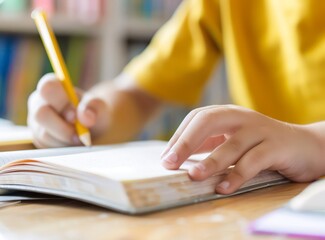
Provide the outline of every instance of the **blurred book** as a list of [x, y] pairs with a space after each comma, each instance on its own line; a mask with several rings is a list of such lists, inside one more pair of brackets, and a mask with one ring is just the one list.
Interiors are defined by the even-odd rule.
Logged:
[[15, 59], [11, 66], [10, 70], [10, 74], [8, 87], [7, 108], [7, 117], [15, 123], [17, 124], [24, 125], [26, 124], [27, 114], [27, 104], [28, 98], [30, 94], [36, 87], [38, 81], [41, 75], [43, 60], [43, 51], [42, 46], [40, 42], [33, 39], [28, 38], [20, 42]]
[[325, 239], [325, 180], [321, 179], [312, 183], [304, 190], [288, 202], [284, 207], [271, 212], [263, 216], [256, 220], [250, 225], [250, 229], [253, 233], [260, 234], [277, 235], [295, 237], [307, 239]]
[[305, 212], [299, 212], [286, 208], [282, 208], [276, 210], [261, 217], [252, 223], [250, 227], [250, 232], [261, 235], [274, 235], [283, 236], [296, 237], [300, 239], [325, 239], [325, 213]]
[[66, 64], [69, 71], [72, 82], [74, 86], [78, 86], [81, 78], [83, 63], [85, 61], [87, 48], [86, 47], [86, 39], [81, 37], [71, 37], [68, 43], [68, 45], [66, 53]]
[[[21, 124], [25, 123], [25, 119], [18, 119], [20, 115], [20, 109], [22, 109], [22, 106], [18, 105], [20, 99], [24, 94], [26, 85], [24, 80], [28, 70], [26, 66], [28, 64], [30, 41], [28, 40], [20, 40], [17, 46], [17, 50], [15, 52], [14, 59], [9, 69], [10, 72], [8, 78], [7, 97], [6, 102], [7, 100], [7, 110], [6, 117], [7, 117], [17, 124]], [[23, 104], [27, 105], [27, 102]]]
[[56, 0], [56, 9], [55, 14], [61, 16], [62, 16], [79, 21], [86, 24], [96, 24], [100, 22], [105, 14], [106, 14], [104, 10], [106, 8], [104, 4], [108, 4], [109, 1], [105, 0], [81, 0], [83, 1], [77, 0]]
[[32, 139], [32, 134], [29, 128], [25, 126], [19, 126], [15, 125], [8, 121], [3, 119], [0, 119], [0, 151], [5, 151], [20, 150], [31, 149], [35, 148], [33, 144], [32, 143], [33, 137]]
[[47, 16], [51, 16], [55, 13], [56, 9], [56, 1], [54, 0], [33, 0], [32, 3], [32, 9], [40, 8], [44, 10], [47, 14]]
[[0, 10], [1, 12], [12, 13], [24, 13], [28, 7], [29, 5], [29, 1], [25, 0], [4, 0], [0, 1]]
[[6, 117], [5, 116], [7, 111], [6, 100], [8, 94], [7, 91], [8, 83], [8, 79], [10, 72], [10, 67], [12, 64], [14, 57], [16, 49], [17, 49], [18, 39], [14, 37], [9, 35], [10, 36], [0, 36], [0, 118]]
[[132, 18], [158, 19], [163, 21], [168, 19], [175, 11], [179, 5], [182, 1], [183, 0], [124, 0], [125, 9], [128, 16]]
[[[0, 37], [0, 117], [8, 119], [19, 125], [26, 125], [27, 113], [27, 102], [30, 95], [36, 88], [39, 79], [45, 74], [53, 71], [40, 39], [32, 36], [23, 36], [5, 35]], [[98, 81], [98, 45], [91, 39], [84, 37], [74, 36], [72, 37], [59, 37], [59, 43], [75, 86], [83, 88], [88, 88]]]
[[82, 62], [80, 78], [79, 87], [84, 90], [88, 90], [89, 89], [98, 81], [99, 75], [100, 66], [99, 59], [100, 54], [98, 46], [98, 42], [95, 40], [90, 40], [86, 42], [84, 47], [86, 50], [84, 58], [84, 61]]

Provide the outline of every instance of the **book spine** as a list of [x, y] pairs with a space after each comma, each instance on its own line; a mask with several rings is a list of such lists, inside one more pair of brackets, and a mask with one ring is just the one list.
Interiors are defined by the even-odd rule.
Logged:
[[125, 6], [126, 12], [130, 14], [128, 15], [136, 18], [153, 19], [158, 19], [165, 20], [169, 18], [174, 12], [182, 1], [183, 0], [125, 0]]
[[9, 110], [10, 118], [14, 123], [21, 125], [25, 125], [27, 116], [27, 101], [29, 96], [36, 87], [42, 68], [43, 55], [41, 42], [33, 38], [29, 38], [22, 41], [19, 50], [20, 52], [17, 57], [15, 64], [12, 68], [12, 72], [10, 80], [10, 85], [9, 89], [10, 95], [8, 102], [10, 106]]
[[53, 0], [33, 0], [32, 3], [32, 9], [40, 8], [44, 10], [47, 14], [47, 16], [52, 16], [55, 12], [55, 1]]
[[20, 122], [18, 119], [18, 114], [20, 106], [18, 106], [19, 102], [20, 102], [19, 98], [23, 95], [24, 89], [24, 81], [23, 81], [25, 73], [24, 72], [24, 66], [25, 62], [28, 58], [28, 54], [29, 42], [25, 40], [21, 40], [17, 48], [16, 53], [14, 57], [14, 60], [10, 68], [9, 80], [7, 100], [8, 117], [14, 121], [12, 122], [19, 124]]
[[20, 13], [24, 12], [28, 9], [29, 3], [29, 1], [25, 0], [2, 0], [0, 4], [0, 10], [1, 12], [12, 13]]
[[6, 60], [5, 59], [6, 57], [7, 41], [6, 37], [1, 37], [0, 35], [0, 118], [3, 118], [5, 113], [5, 108], [4, 103], [6, 91], [5, 92], [6, 86], [6, 79], [4, 75], [5, 75], [6, 68], [5, 64]]
[[84, 60], [81, 67], [82, 71], [79, 85], [81, 89], [87, 90], [93, 86], [97, 81], [98, 83], [98, 77], [99, 67], [98, 69], [99, 63], [99, 52], [98, 45], [97, 41], [93, 40], [91, 40], [86, 42], [86, 46], [85, 47], [86, 51], [85, 53]]
[[57, 0], [57, 15], [64, 16], [68, 18], [68, 19], [72, 19], [80, 21], [83, 23], [88, 24], [93, 24], [97, 23], [102, 19], [104, 12], [104, 6], [108, 3], [104, 0], [81, 0], [83, 1], [77, 0]]
[[69, 41], [68, 43], [68, 47], [66, 57], [66, 61], [67, 67], [69, 72], [74, 86], [78, 86], [81, 77], [81, 73], [82, 67], [86, 54], [86, 41], [84, 38], [80, 37], [72, 37]]
[[6, 102], [7, 94], [7, 89], [9, 81], [10, 68], [14, 60], [15, 51], [16, 51], [18, 43], [18, 39], [12, 36], [6, 36], [1, 38], [3, 41], [0, 40], [3, 44], [3, 49], [0, 45], [0, 79], [1, 85], [0, 90], [1, 88], [0, 95], [0, 116], [4, 118], [5, 116], [6, 118], [7, 111]]

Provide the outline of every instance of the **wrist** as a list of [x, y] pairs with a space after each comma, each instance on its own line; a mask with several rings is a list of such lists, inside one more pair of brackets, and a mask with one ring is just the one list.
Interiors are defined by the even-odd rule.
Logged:
[[320, 171], [321, 169], [321, 175], [324, 176], [325, 176], [325, 121], [321, 121], [323, 122], [318, 122], [306, 125], [305, 126], [307, 130], [312, 136], [315, 140], [315, 147], [320, 151], [318, 151], [315, 153], [319, 156], [315, 156], [316, 159], [318, 159], [319, 169]]

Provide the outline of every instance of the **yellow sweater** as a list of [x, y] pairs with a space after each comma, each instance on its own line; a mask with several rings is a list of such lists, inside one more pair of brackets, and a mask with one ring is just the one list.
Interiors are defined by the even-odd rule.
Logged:
[[148, 48], [125, 68], [126, 72], [133, 76], [141, 87], [150, 93], [166, 101], [190, 105], [195, 104], [200, 98], [204, 86], [220, 57], [224, 57], [226, 61], [228, 78], [231, 95], [235, 103], [255, 110], [280, 120], [297, 123], [308, 123], [325, 119], [325, 1], [314, 0], [189, 0], [183, 3], [174, 16], [156, 35]]

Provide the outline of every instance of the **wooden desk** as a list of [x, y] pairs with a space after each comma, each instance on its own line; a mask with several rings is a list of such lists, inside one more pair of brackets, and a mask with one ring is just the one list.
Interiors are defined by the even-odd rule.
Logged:
[[101, 208], [70, 200], [50, 200], [43, 202], [24, 203], [0, 209], [0, 239], [90, 239], [149, 240], [178, 240], [197, 239], [201, 240], [210, 239], [274, 239], [274, 237], [260, 236], [253, 236], [246, 230], [250, 221], [266, 213], [283, 205], [291, 198], [303, 190], [308, 184], [289, 183], [284, 185], [267, 188], [225, 199], [216, 200], [140, 216], [130, 216], [117, 213]]

